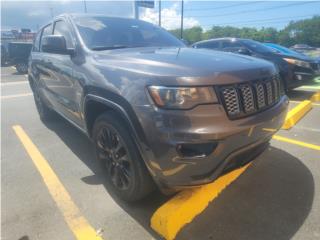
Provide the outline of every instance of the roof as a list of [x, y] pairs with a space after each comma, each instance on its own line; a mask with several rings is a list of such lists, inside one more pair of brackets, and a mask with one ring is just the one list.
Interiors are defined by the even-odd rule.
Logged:
[[227, 37], [223, 37], [225, 38], [216, 38], [205, 40], [200, 41], [193, 44], [194, 45], [201, 43], [216, 41], [223, 40], [238, 40], [236, 41], [241, 40], [248, 40], [243, 38]]

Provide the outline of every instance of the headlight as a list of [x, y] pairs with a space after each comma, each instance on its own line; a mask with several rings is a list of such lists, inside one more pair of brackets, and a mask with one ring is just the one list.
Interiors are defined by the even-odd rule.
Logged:
[[202, 104], [216, 103], [217, 99], [216, 95], [212, 87], [175, 87], [153, 86], [149, 86], [148, 89], [151, 96], [153, 100], [159, 108], [160, 107], [170, 109], [189, 109], [197, 105]]
[[288, 58], [284, 58], [285, 61], [292, 64], [302, 67], [309, 68], [311, 67], [310, 63], [303, 61], [295, 59]]

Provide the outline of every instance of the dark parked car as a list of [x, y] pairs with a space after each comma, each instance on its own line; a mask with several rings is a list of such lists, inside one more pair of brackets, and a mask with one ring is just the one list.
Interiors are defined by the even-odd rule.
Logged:
[[306, 84], [312, 81], [314, 77], [313, 63], [315, 62], [304, 60], [300, 61], [294, 57], [283, 54], [275, 51], [266, 46], [259, 42], [252, 40], [248, 39], [232, 38], [220, 38], [218, 39], [214, 39], [198, 42], [192, 45], [195, 48], [205, 48], [236, 53], [245, 55], [249, 55], [255, 57], [264, 59], [273, 62], [278, 68], [286, 91]]
[[29, 79], [39, 114], [43, 121], [49, 121], [54, 110], [91, 138], [98, 158], [106, 169], [106, 175], [112, 190], [123, 199], [130, 201], [140, 199], [152, 191], [156, 185], [166, 194], [187, 187], [211, 182], [221, 174], [243, 165], [252, 160], [266, 148], [271, 137], [282, 125], [287, 112], [288, 100], [280, 88], [278, 73], [274, 65], [266, 61], [240, 55], [188, 48], [171, 34], [149, 23], [133, 19], [115, 18], [98, 15], [62, 15], [41, 29], [37, 35], [29, 62]]
[[4, 45], [1, 43], [1, 66], [4, 66], [6, 64], [7, 60], [8, 56], [7, 58], [7, 51]]
[[308, 45], [306, 44], [296, 44], [290, 47], [290, 48], [297, 51], [303, 51], [301, 52], [311, 50], [316, 50], [316, 48]]
[[[287, 61], [292, 64], [291, 68], [292, 68], [296, 78], [299, 78], [299, 75], [304, 74], [315, 76], [319, 75], [320, 73], [320, 64], [318, 59], [310, 57], [302, 53], [298, 52], [295, 51], [285, 47], [278, 44], [270, 43], [265, 43], [263, 44], [272, 49], [277, 53], [283, 56], [287, 56]], [[301, 66], [302, 65], [306, 68], [310, 68], [306, 71], [305, 70], [301, 71]]]
[[8, 61], [15, 66], [18, 72], [22, 74], [23, 74], [27, 73], [28, 69], [28, 59], [33, 45], [32, 43], [24, 42], [11, 42], [9, 43], [8, 44]]

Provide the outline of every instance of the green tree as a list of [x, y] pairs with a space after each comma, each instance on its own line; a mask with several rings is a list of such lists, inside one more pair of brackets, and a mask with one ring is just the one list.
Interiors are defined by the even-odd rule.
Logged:
[[[297, 43], [305, 43], [316, 47], [320, 47], [320, 16], [315, 16], [309, 19], [290, 22], [284, 29], [278, 31], [277, 29], [271, 27], [258, 29], [254, 28], [248, 27], [239, 28], [230, 26], [212, 26], [210, 30], [205, 31], [200, 27], [194, 27], [184, 30], [183, 37], [186, 40], [191, 44], [192, 43], [202, 40], [225, 37], [229, 37], [246, 38], [256, 40], [262, 42], [272, 42], [281, 44], [288, 47], [293, 45]], [[180, 39], [180, 29], [179, 29], [169, 31]]]

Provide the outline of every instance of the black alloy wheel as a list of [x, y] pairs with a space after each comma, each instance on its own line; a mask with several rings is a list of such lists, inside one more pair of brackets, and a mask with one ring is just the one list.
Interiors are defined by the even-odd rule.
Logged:
[[145, 197], [155, 189], [155, 184], [142, 158], [135, 142], [125, 121], [113, 111], [109, 111], [100, 115], [95, 121], [93, 126], [92, 135], [94, 145], [97, 158], [105, 171], [107, 184], [106, 185], [107, 189], [123, 200], [130, 202], [137, 201]]
[[127, 146], [126, 145], [117, 131], [111, 126], [104, 126], [99, 129], [98, 136], [97, 135], [98, 157], [104, 160], [104, 163], [107, 170], [107, 173], [112, 181], [112, 183], [117, 189], [122, 190], [128, 190], [132, 182], [132, 161], [129, 155]]

